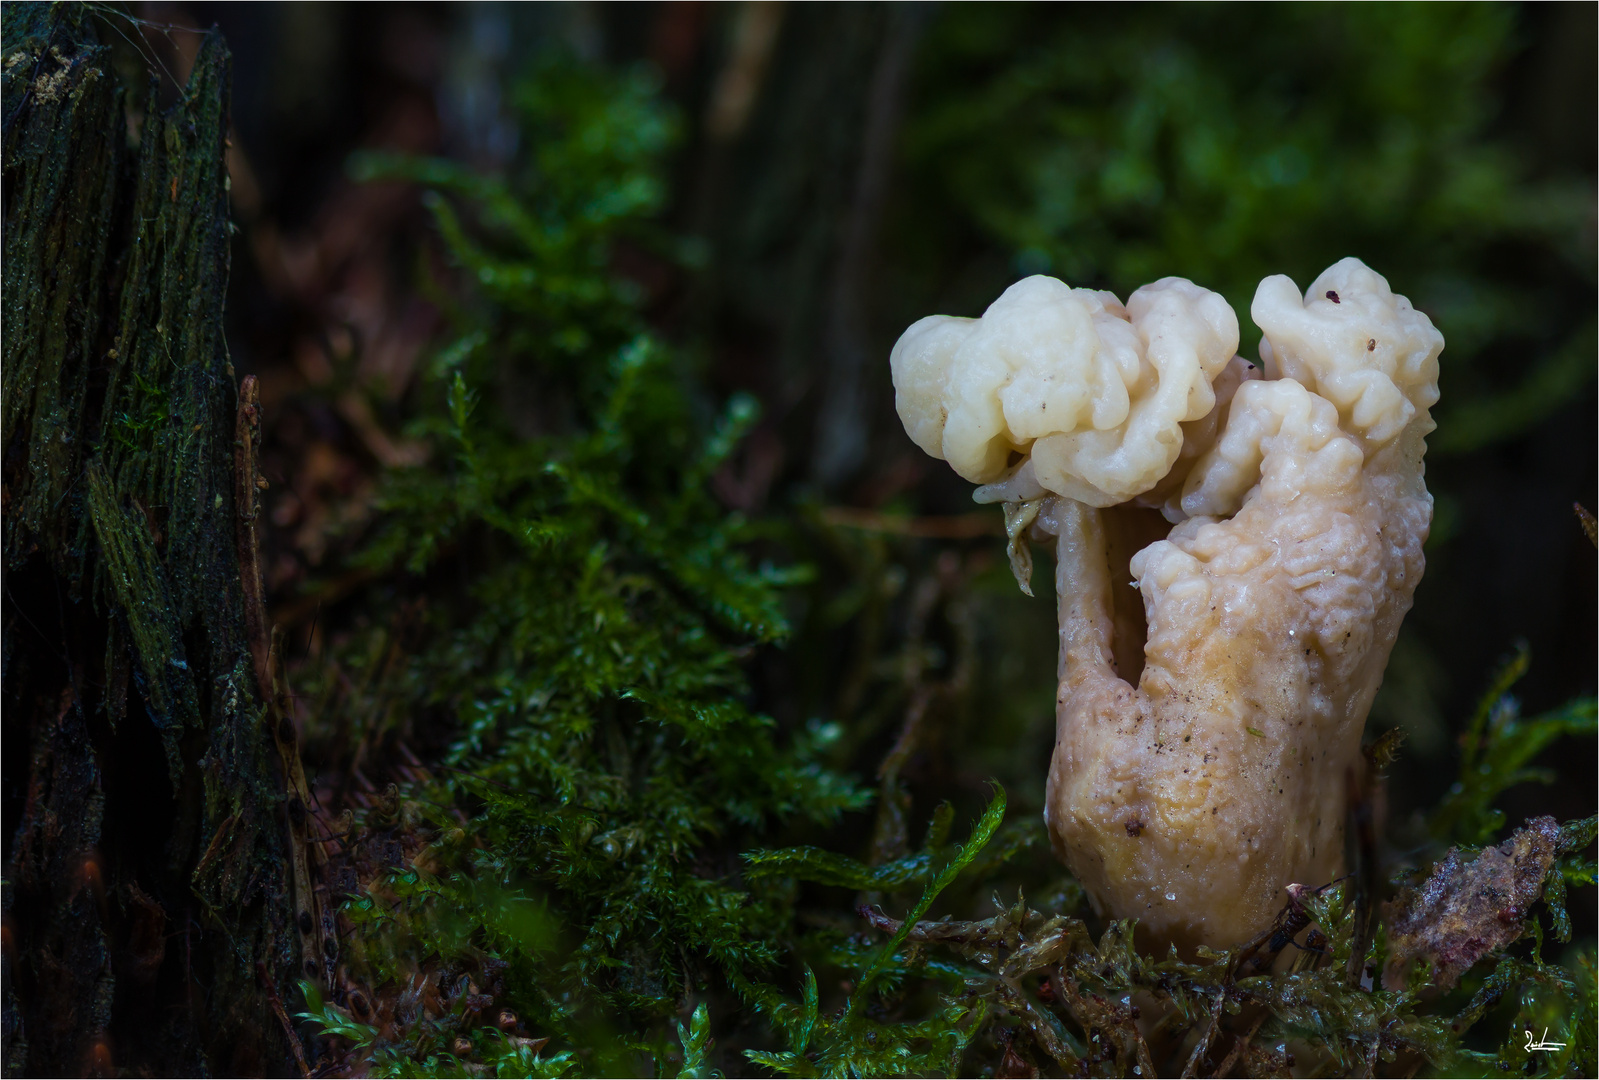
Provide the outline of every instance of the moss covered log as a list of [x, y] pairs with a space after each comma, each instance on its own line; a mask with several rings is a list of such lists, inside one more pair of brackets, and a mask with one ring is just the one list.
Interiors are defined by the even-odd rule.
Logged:
[[290, 1036], [267, 991], [298, 974], [282, 768], [263, 706], [244, 615], [234, 474], [237, 391], [221, 327], [231, 238], [225, 161], [230, 56], [219, 34], [206, 37], [185, 86], [163, 107], [160, 84], [124, 86], [110, 59], [115, 30], [80, 5], [8, 4], [3, 16], [4, 290], [3, 396], [5, 924], [4, 1068], [8, 1076], [104, 1073], [276, 1075], [293, 1070]]

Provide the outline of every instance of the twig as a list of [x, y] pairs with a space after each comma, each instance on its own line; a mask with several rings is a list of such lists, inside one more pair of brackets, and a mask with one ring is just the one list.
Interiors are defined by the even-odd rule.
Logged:
[[1152, 1077], [1158, 1075], [1154, 1066], [1151, 1053], [1142, 1033], [1134, 1022], [1127, 1024], [1134, 1038], [1136, 1054], [1141, 1070], [1141, 1075]]
[[268, 702], [267, 722], [278, 750], [284, 771], [290, 852], [295, 891], [296, 926], [301, 944], [301, 967], [306, 976], [315, 979], [320, 975], [325, 985], [332, 987], [332, 965], [328, 963], [327, 946], [333, 922], [331, 912], [325, 909], [310, 880], [313, 854], [319, 866], [326, 863], [326, 855], [312, 837], [309, 828], [313, 802], [298, 750], [296, 731], [290, 715], [291, 701], [282, 660], [282, 634], [274, 628], [268, 665], [273, 677]]
[[[316, 592], [280, 603], [276, 608], [277, 624], [286, 627], [296, 626], [309, 616], [313, 616], [324, 606], [331, 606], [366, 584], [380, 577], [383, 571], [368, 567], [361, 567], [346, 573], [324, 585]], [[440, 550], [441, 557], [451, 552], [453, 545], [447, 545]]]
[[1218, 991], [1215, 1004], [1205, 1030], [1197, 1042], [1181, 1075], [1185, 1080], [1198, 1076], [1197, 1071], [1218, 1029], [1226, 996], [1225, 989]]
[[235, 812], [220, 823], [192, 875], [194, 879], [198, 880], [221, 850], [220, 846], [226, 836], [231, 836], [239, 815]]
[[273, 980], [264, 961], [257, 961], [257, 974], [266, 992], [269, 1001], [284, 1031], [299, 1068], [301, 1077], [310, 1077], [311, 1071], [300, 1041], [295, 1032], [280, 998]]
[[[253, 374], [241, 379], [236, 416], [235, 473], [236, 546], [241, 568], [246, 633], [260, 693], [267, 705], [266, 721], [283, 765], [294, 889], [295, 923], [301, 945], [301, 966], [305, 974], [314, 978], [327, 967], [326, 942], [332, 921], [312, 887], [310, 870], [311, 854], [320, 855], [319, 864], [325, 861], [325, 853], [309, 839], [308, 822], [313, 804], [298, 751], [296, 734], [292, 718], [293, 698], [287, 683], [281, 634], [267, 623], [258, 524], [260, 515], [259, 492], [266, 484], [259, 471], [260, 421], [259, 386]], [[331, 973], [325, 981], [331, 986]]]
[[1345, 784], [1356, 841], [1356, 858], [1354, 920], [1351, 950], [1345, 969], [1345, 984], [1354, 990], [1360, 988], [1363, 979], [1366, 957], [1373, 938], [1373, 899], [1377, 882], [1376, 844], [1371, 802], [1370, 776], [1364, 784], [1357, 781], [1354, 769], [1346, 769]]
[[[1015, 948], [1020, 942], [1020, 935], [1014, 930], [1014, 924], [1009, 924], [1010, 934], [1006, 933], [1007, 926], [1003, 913], [999, 917], [978, 921], [918, 921], [906, 934], [905, 941], [919, 943], [946, 943], [961, 948]], [[879, 931], [891, 935], [899, 932], [904, 923], [887, 915], [875, 906], [862, 904], [856, 908], [857, 914]]]
[[235, 475], [236, 541], [244, 596], [245, 629], [261, 695], [266, 698], [273, 692], [269, 665], [270, 635], [265, 614], [264, 589], [257, 524], [260, 510], [258, 495], [260, 481], [258, 455], [261, 437], [258, 381], [254, 375], [246, 375], [240, 383], [236, 416]]
[[[1057, 1029], [1054, 1017], [1036, 1010], [1013, 979], [1002, 976], [995, 983], [1000, 999], [1011, 1012], [1024, 1020], [1042, 1048], [1064, 1069], [1071, 1075], [1081, 1070], [1082, 1062], [1065, 1041]], [[1145, 1075], [1154, 1076], [1151, 1068]]]
[[1243, 1051], [1256, 1034], [1266, 1018], [1266, 1014], [1262, 1013], [1243, 1036], [1235, 1038], [1234, 1045], [1218, 1067], [1212, 1074], [1212, 1079], [1226, 1076], [1230, 1071]]
[[944, 516], [903, 517], [849, 507], [829, 507], [822, 510], [821, 517], [827, 524], [864, 531], [932, 539], [973, 539], [986, 536], [1004, 536], [1002, 516], [981, 512]]
[[879, 811], [874, 828], [871, 856], [873, 865], [904, 854], [906, 827], [900, 773], [923, 740], [928, 713], [935, 700], [962, 692], [970, 677], [970, 665], [959, 659], [948, 681], [930, 684], [923, 681], [926, 654], [923, 647], [928, 623], [941, 597], [958, 595], [960, 583], [960, 563], [954, 552], [945, 552], [939, 557], [936, 575], [922, 580], [914, 593], [904, 646], [902, 676], [910, 695], [902, 727], [894, 745], [879, 765], [877, 774], [880, 781]]

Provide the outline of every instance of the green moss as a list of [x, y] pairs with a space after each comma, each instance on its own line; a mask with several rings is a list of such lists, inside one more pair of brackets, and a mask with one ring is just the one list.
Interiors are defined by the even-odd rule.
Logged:
[[[641, 1058], [673, 1044], [678, 1003], [697, 986], [743, 987], [778, 963], [792, 895], [780, 885], [739, 879], [714, 861], [793, 819], [827, 822], [866, 801], [860, 789], [816, 763], [823, 730], [788, 738], [746, 705], [741, 654], [788, 634], [778, 590], [784, 575], [750, 559], [746, 526], [711, 500], [705, 483], [755, 417], [751, 402], [736, 398], [702, 431], [671, 351], [649, 333], [606, 269], [605, 245], [658, 200], [658, 157], [672, 126], [645, 84], [563, 65], [548, 68], [520, 99], [533, 125], [552, 128], [530, 173], [513, 182], [475, 177], [446, 165], [365, 158], [355, 166], [362, 175], [405, 175], [437, 185], [431, 205], [450, 249], [478, 286], [452, 345], [435, 365], [437, 410], [424, 421], [437, 464], [393, 474], [381, 498], [386, 527], [365, 555], [368, 565], [426, 575], [446, 557], [469, 577], [463, 593], [440, 597], [428, 620], [428, 646], [408, 661], [407, 686], [458, 718], [445, 779], [411, 793], [416, 813], [435, 824], [434, 873], [411, 869], [345, 910], [358, 931], [356, 967], [369, 987], [410, 977], [414, 958], [434, 952], [459, 971], [492, 956], [504, 994], [529, 1030], [555, 1036], [581, 1071], [632, 1072]], [[453, 1023], [410, 1026], [401, 1046], [371, 1048], [378, 1068], [397, 1074], [418, 1059], [449, 1063]], [[529, 438], [527, 419], [486, 403], [513, 395], [561, 406], [541, 413]], [[470, 811], [464, 835], [450, 808]], [[548, 115], [554, 94], [571, 114]]]

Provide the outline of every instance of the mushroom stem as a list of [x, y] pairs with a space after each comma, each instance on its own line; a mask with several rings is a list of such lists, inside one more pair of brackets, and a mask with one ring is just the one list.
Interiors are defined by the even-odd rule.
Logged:
[[1056, 575], [1060, 644], [1058, 675], [1063, 690], [1077, 688], [1091, 678], [1116, 678], [1112, 650], [1114, 627], [1111, 603], [1111, 583], [1103, 511], [1068, 498], [1054, 499], [1049, 521], [1058, 533]]

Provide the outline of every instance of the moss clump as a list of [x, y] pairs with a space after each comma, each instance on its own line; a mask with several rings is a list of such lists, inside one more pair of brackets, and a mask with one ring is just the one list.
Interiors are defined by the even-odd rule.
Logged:
[[344, 909], [356, 933], [348, 961], [383, 1014], [378, 986], [415, 981], [417, 960], [436, 955], [435, 990], [450, 1007], [427, 1024], [386, 1015], [368, 1043], [381, 1070], [509, 1051], [462, 1020], [468, 1014], [511, 1007], [522, 1031], [553, 1037], [581, 1071], [631, 1072], [639, 1054], [664, 1055], [676, 1042], [670, 1020], [684, 998], [710, 985], [750, 994], [751, 980], [778, 963], [793, 896], [780, 882], [741, 880], [731, 855], [792, 820], [827, 822], [866, 801], [860, 789], [815, 761], [828, 730], [785, 735], [747, 706], [743, 656], [788, 634], [778, 593], [786, 574], [750, 556], [751, 526], [714, 503], [705, 483], [755, 417], [751, 401], [735, 398], [705, 431], [672, 352], [648, 333], [606, 267], [607, 244], [659, 200], [658, 157], [672, 127], [644, 84], [561, 65], [546, 69], [521, 98], [538, 147], [529, 173], [511, 182], [477, 177], [443, 164], [364, 159], [356, 167], [369, 175], [405, 175], [430, 183], [441, 234], [477, 289], [459, 311], [460, 336], [435, 365], [439, 408], [420, 425], [434, 446], [434, 464], [393, 474], [381, 499], [389, 523], [364, 556], [369, 565], [426, 577], [446, 565], [452, 574], [426, 615], [425, 647], [406, 661], [407, 706], [445, 708], [457, 723], [439, 778], [365, 821], [369, 830], [429, 824], [432, 841], [411, 865]]

